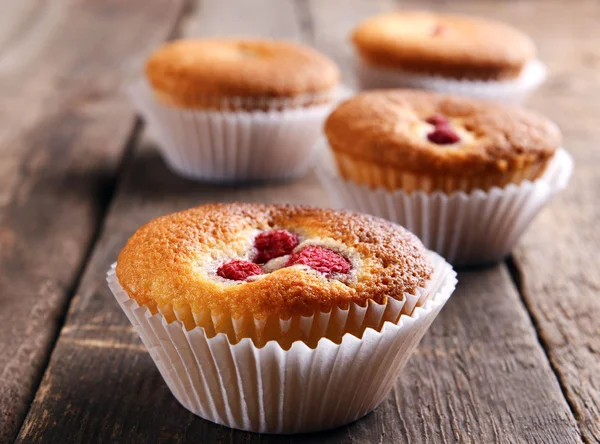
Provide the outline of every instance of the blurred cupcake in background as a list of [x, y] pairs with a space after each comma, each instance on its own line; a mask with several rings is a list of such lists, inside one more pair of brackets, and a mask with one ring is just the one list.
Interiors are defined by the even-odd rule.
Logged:
[[158, 141], [159, 147], [168, 165], [176, 172], [193, 179], [220, 182], [292, 178], [304, 174], [312, 165], [315, 143], [324, 119], [337, 97], [340, 74], [333, 62], [313, 49], [289, 42], [242, 39], [190, 39], [170, 42], [160, 47], [148, 58], [145, 69], [146, 77], [133, 85], [129, 90], [132, 101], [146, 120]]
[[534, 216], [555, 193], [565, 187], [572, 169], [571, 157], [561, 147], [561, 134], [558, 128], [546, 118], [530, 111], [472, 99], [414, 90], [382, 90], [363, 93], [341, 104], [328, 118], [325, 127], [328, 144], [335, 160], [335, 167], [320, 169], [322, 179], [343, 206], [389, 219], [404, 226], [419, 236], [427, 248], [433, 249], [455, 265], [497, 261], [508, 255]]
[[442, 14], [420, 11], [411, 11], [386, 14], [367, 19], [356, 27], [351, 37], [358, 56], [356, 67], [360, 85], [364, 89], [387, 88], [418, 88], [512, 103], [522, 102], [546, 77], [545, 67], [536, 57], [536, 49], [532, 40], [525, 34], [507, 25], [494, 21], [469, 16]]

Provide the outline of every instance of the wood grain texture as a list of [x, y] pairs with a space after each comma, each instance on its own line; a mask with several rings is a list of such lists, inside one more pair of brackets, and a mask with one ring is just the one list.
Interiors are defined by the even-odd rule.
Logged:
[[[532, 26], [530, 31], [540, 44], [553, 74], [543, 91], [534, 98], [532, 105], [547, 112], [561, 127], [565, 135], [565, 145], [575, 158], [575, 171], [569, 188], [545, 211], [526, 235], [515, 255], [515, 264], [520, 274], [522, 292], [539, 334], [574, 412], [585, 441], [590, 444], [600, 442], [600, 257], [599, 253], [600, 235], [597, 225], [600, 218], [600, 134], [598, 130], [600, 111], [600, 37], [597, 20], [600, 15], [600, 3], [593, 1], [583, 1], [571, 10], [569, 20], [564, 20], [564, 9], [558, 5], [538, 11], [537, 17], [549, 26]], [[570, 40], [556, 39], [556, 35], [568, 35]]]
[[45, 366], [66, 308], [112, 192], [117, 169], [135, 121], [135, 115], [117, 91], [124, 74], [123, 62], [130, 56], [143, 52], [169, 34], [182, 3], [165, 1], [91, 2], [58, 1], [42, 2], [9, 0], [0, 3], [0, 18], [5, 25], [0, 32], [0, 290], [0, 442], [8, 442], [16, 436]]
[[[385, 415], [380, 420], [381, 427], [392, 435], [388, 442], [401, 442], [405, 436], [407, 442], [439, 442], [564, 443], [579, 442], [580, 438], [570, 412], [542, 349], [536, 340], [533, 328], [504, 266], [488, 269], [459, 272], [460, 283], [455, 295], [442, 314], [442, 319], [434, 324], [396, 385], [393, 395], [388, 398], [384, 409]], [[420, 420], [407, 419], [407, 412], [411, 413]]]
[[[460, 286], [418, 348], [388, 399], [373, 413], [352, 425], [318, 435], [296, 436], [261, 436], [228, 429], [202, 420], [183, 409], [171, 395], [138, 338], [106, 287], [104, 275], [131, 233], [144, 222], [160, 215], [206, 202], [243, 200], [248, 201], [305, 203], [324, 206], [333, 205], [313, 174], [297, 182], [239, 187], [208, 186], [181, 179], [168, 171], [152, 144], [144, 137], [126, 168], [104, 226], [104, 230], [71, 305], [47, 371], [17, 442], [287, 442], [371, 443], [428, 442], [523, 442], [574, 443], [582, 441], [575, 422], [527, 313], [504, 265], [459, 273]], [[219, 0], [200, 2], [184, 24], [185, 34], [192, 35], [239, 33], [300, 39], [311, 42], [338, 61], [345, 70], [347, 82], [352, 84], [346, 35], [351, 26], [365, 15], [396, 6], [392, 2], [341, 1], [283, 2], [276, 0], [260, 0], [260, 4]]]

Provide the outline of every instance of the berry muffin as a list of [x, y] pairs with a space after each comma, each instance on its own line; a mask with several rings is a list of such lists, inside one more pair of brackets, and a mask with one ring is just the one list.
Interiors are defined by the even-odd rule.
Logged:
[[158, 140], [160, 148], [168, 164], [177, 172], [189, 178], [220, 182], [291, 178], [304, 174], [312, 164], [314, 148], [323, 121], [337, 97], [340, 73], [334, 63], [314, 50], [294, 43], [270, 40], [228, 39], [190, 39], [173, 41], [162, 46], [152, 53], [146, 63], [144, 80], [137, 83], [130, 91], [133, 102], [148, 121]]
[[470, 99], [413, 90], [384, 90], [363, 93], [341, 104], [328, 118], [325, 125], [325, 132], [343, 178], [373, 187], [383, 187], [389, 190], [401, 189], [407, 192], [418, 190], [429, 192], [439, 190], [449, 193], [458, 190], [469, 192], [477, 189], [486, 190], [540, 177], [561, 143], [561, 133], [551, 121], [530, 111]]
[[470, 95], [502, 99], [502, 91], [519, 93], [544, 79], [540, 78], [540, 64], [536, 60], [536, 49], [532, 40], [525, 34], [507, 25], [494, 21], [475, 17], [418, 11], [407, 11], [381, 15], [367, 19], [354, 30], [352, 40], [359, 57], [359, 76], [364, 88], [420, 87], [445, 92], [461, 92]]
[[[267, 206], [246, 204], [204, 206], [156, 219], [138, 230], [120, 253], [116, 272], [120, 283], [131, 297], [154, 312], [161, 311], [168, 320], [181, 319], [189, 329], [199, 325], [213, 334], [223, 332], [234, 342], [249, 336], [259, 346], [272, 339], [278, 340], [287, 347], [295, 340], [304, 340], [314, 345], [321, 337], [301, 337], [300, 326], [292, 325], [287, 332], [278, 331], [280, 319], [297, 319], [337, 308], [349, 309], [349, 303], [367, 307], [369, 301], [382, 305], [390, 298], [402, 301], [406, 294], [416, 295], [419, 287], [424, 288], [432, 273], [432, 268], [427, 252], [415, 237], [401, 227], [373, 217], [321, 209], [289, 206]], [[266, 321], [265, 330], [256, 329], [253, 323], [241, 325], [242, 330], [232, 329], [231, 320], [245, 317]], [[341, 331], [331, 340], [339, 340]]]
[[443, 255], [447, 260], [456, 265], [495, 262], [508, 255], [535, 215], [566, 184], [572, 169], [571, 158], [561, 147], [561, 133], [555, 125], [544, 117], [529, 111], [471, 99], [414, 90], [381, 90], [362, 93], [340, 105], [327, 119], [325, 131], [337, 168], [319, 168], [320, 176], [326, 186], [345, 207], [379, 216], [404, 226], [417, 235], [427, 247]]
[[370, 216], [340, 211], [293, 206], [236, 203], [207, 205], [155, 219], [138, 230], [130, 239], [107, 277], [111, 290], [137, 330], [174, 395], [189, 410], [215, 422], [247, 430], [276, 433], [304, 432], [334, 427], [351, 421], [371, 411], [385, 397], [404, 362], [454, 289], [456, 279], [451, 267], [442, 258], [426, 250], [416, 237], [398, 225]]

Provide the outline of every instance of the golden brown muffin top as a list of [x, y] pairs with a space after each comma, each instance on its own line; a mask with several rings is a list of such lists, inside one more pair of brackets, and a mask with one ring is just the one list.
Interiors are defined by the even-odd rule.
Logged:
[[402, 69], [406, 71], [451, 77], [485, 80], [499, 80], [517, 77], [526, 63], [533, 60], [536, 52], [534, 44], [528, 36], [509, 26], [495, 21], [460, 15], [438, 14], [420, 11], [385, 14], [367, 19], [355, 29], [352, 38], [361, 57], [368, 63], [378, 67]]
[[153, 88], [163, 96], [167, 96], [176, 102], [187, 102], [191, 98], [205, 96], [255, 98], [293, 98], [300, 95], [323, 93], [337, 86], [340, 75], [336, 65], [329, 59], [313, 49], [290, 42], [263, 40], [229, 39], [184, 39], [167, 43], [157, 49], [148, 59], [146, 65], [146, 74]]
[[[528, 110], [472, 99], [423, 91], [398, 89], [394, 90], [381, 90], [361, 93], [338, 106], [325, 122], [325, 133], [333, 151], [347, 154], [359, 159], [416, 173], [431, 174], [446, 174], [466, 176], [517, 170], [534, 161], [550, 159], [561, 143], [561, 134], [556, 125], [546, 118]], [[450, 144], [452, 134], [459, 140]]]
[[[234, 318], [249, 314], [261, 319], [273, 314], [283, 319], [296, 314], [309, 315], [318, 310], [326, 311], [336, 306], [347, 307], [350, 301], [364, 306], [369, 300], [382, 304], [389, 297], [402, 300], [405, 292], [414, 294], [418, 287], [423, 287], [432, 273], [431, 263], [421, 242], [404, 228], [381, 219], [356, 213], [299, 206], [234, 203], [206, 205], [158, 218], [141, 227], [129, 240], [119, 255], [116, 271], [119, 282], [130, 297], [154, 311], [158, 307], [173, 306], [176, 310], [189, 305], [193, 314], [209, 309], [216, 313], [230, 313]], [[296, 240], [291, 245], [281, 241], [281, 233]], [[279, 238], [265, 249], [265, 238]], [[243, 272], [257, 267], [260, 271], [245, 276]], [[232, 269], [246, 277], [242, 279], [231, 274]]]

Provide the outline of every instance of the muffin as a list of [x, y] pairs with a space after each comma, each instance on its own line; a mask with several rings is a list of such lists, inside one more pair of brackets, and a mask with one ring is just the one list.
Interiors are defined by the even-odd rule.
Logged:
[[561, 136], [559, 129], [547, 119], [530, 111], [472, 99], [414, 90], [382, 90], [363, 93], [341, 104], [328, 118], [324, 130], [337, 167], [320, 173], [326, 184], [346, 207], [380, 216], [405, 226], [419, 236], [427, 248], [437, 251], [455, 265], [498, 261], [508, 254], [533, 217], [553, 194], [564, 187], [571, 171], [571, 160], [564, 150], [560, 150]]
[[236, 203], [207, 205], [156, 219], [143, 226], [131, 237], [108, 276], [110, 288], [132, 322], [175, 396], [189, 410], [211, 421], [247, 430], [277, 433], [303, 432], [334, 427], [351, 421], [371, 411], [386, 395], [404, 362], [454, 289], [456, 275], [442, 258], [426, 250], [416, 237], [398, 225], [370, 216], [340, 211], [293, 206]]
[[328, 118], [325, 125], [325, 132], [343, 178], [373, 187], [383, 187], [389, 190], [402, 189], [407, 192], [418, 190], [429, 192], [439, 190], [449, 193], [458, 190], [469, 192], [477, 189], [486, 190], [540, 177], [561, 143], [561, 133], [551, 121], [530, 111], [469, 99], [414, 90], [385, 90], [363, 93], [341, 104]]
[[[119, 255], [116, 271], [119, 281], [127, 293], [141, 305], [147, 306], [152, 313], [162, 312], [169, 323], [179, 318], [188, 329], [200, 326], [211, 334], [226, 333], [233, 344], [245, 336], [251, 338], [256, 345], [263, 346], [268, 340], [277, 340], [287, 349], [294, 340], [303, 340], [313, 346], [322, 336], [301, 337], [302, 330], [293, 324], [286, 332], [278, 331], [279, 319], [297, 319], [319, 312], [329, 312], [335, 307], [348, 308], [349, 303], [367, 307], [369, 301], [383, 306], [389, 297], [401, 301], [406, 293], [413, 295], [431, 278], [432, 267], [426, 251], [417, 239], [403, 228], [376, 218], [312, 208], [242, 204], [220, 204], [204, 206], [154, 220], [141, 228], [133, 235]], [[257, 329], [253, 322], [242, 325], [242, 331], [233, 329], [231, 319], [245, 318], [266, 320], [265, 329]], [[323, 332], [331, 340], [339, 340], [340, 332]], [[378, 326], [363, 324], [362, 328]]]
[[352, 35], [352, 40], [359, 58], [358, 71], [363, 88], [417, 87], [483, 97], [501, 99], [519, 95], [540, 83], [544, 76], [543, 69], [536, 60], [536, 49], [532, 40], [525, 34], [507, 25], [494, 21], [475, 17], [418, 11], [407, 11], [381, 15], [367, 19], [356, 27]]
[[146, 62], [144, 79], [133, 86], [130, 91], [132, 100], [148, 122], [158, 140], [160, 148], [170, 168], [187, 177], [209, 181], [224, 182], [290, 178], [305, 174], [313, 160], [314, 146], [324, 119], [337, 97], [340, 73], [334, 63], [314, 50], [294, 43], [267, 40], [225, 39], [189, 39], [170, 42], [155, 50]]
[[340, 77], [339, 71], [333, 62], [313, 49], [292, 43], [266, 40], [210, 39], [189, 39], [167, 43], [155, 51], [146, 62], [145, 73], [159, 102], [175, 107], [223, 110], [257, 110], [280, 109], [311, 106], [331, 102]]

